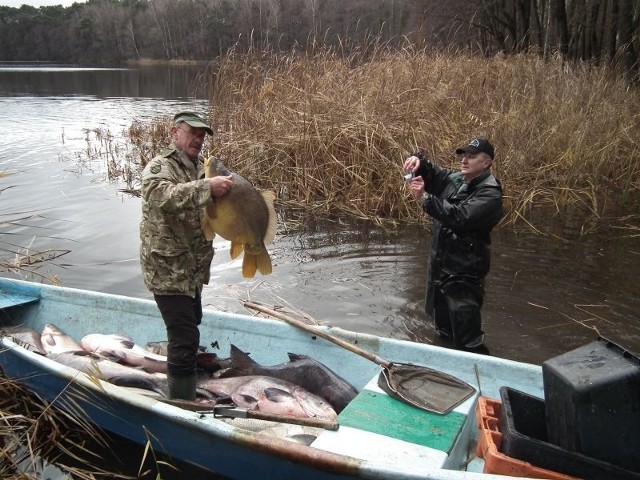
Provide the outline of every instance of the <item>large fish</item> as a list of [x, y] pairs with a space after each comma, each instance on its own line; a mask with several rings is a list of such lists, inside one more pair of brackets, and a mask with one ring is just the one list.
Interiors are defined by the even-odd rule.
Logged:
[[132, 366], [142, 368], [149, 372], [162, 373], [166, 373], [167, 369], [167, 357], [162, 355], [155, 354], [137, 345], [130, 337], [120, 334], [88, 334], [82, 338], [80, 343], [82, 348], [90, 352], [111, 358], [121, 363]]
[[245, 278], [253, 278], [257, 270], [264, 275], [272, 273], [272, 262], [266, 246], [273, 241], [276, 231], [276, 215], [274, 207], [275, 193], [271, 191], [259, 191], [247, 180], [241, 176], [228, 170], [219, 158], [208, 157], [205, 161], [205, 177], [212, 177], [222, 175], [232, 175], [233, 185], [230, 191], [222, 197], [218, 197], [206, 206], [202, 226], [206, 236], [210, 240], [217, 234], [231, 242], [230, 254], [232, 259], [236, 258], [244, 251], [242, 267], [242, 273]]
[[83, 350], [80, 344], [77, 343], [73, 338], [66, 334], [53, 324], [48, 323], [44, 327], [41, 336], [41, 343], [43, 348], [47, 355], [68, 352], [78, 351]]
[[146, 372], [142, 370], [122, 365], [99, 355], [83, 350], [78, 351], [65, 351], [58, 353], [51, 353], [46, 356], [52, 360], [76, 369], [84, 373], [119, 386], [134, 387], [154, 391], [166, 396], [168, 392], [168, 383], [166, 375]]
[[251, 359], [249, 355], [231, 344], [230, 357], [232, 367], [220, 376], [257, 375], [264, 375], [281, 379], [299, 385], [310, 392], [327, 400], [337, 413], [341, 412], [350, 401], [354, 399], [358, 392], [355, 387], [321, 363], [307, 356], [290, 353], [288, 355], [291, 361], [273, 366], [264, 366]]
[[[121, 334], [89, 334], [81, 339], [81, 345], [84, 350], [101, 355], [123, 364], [140, 368], [152, 373], [167, 373], [166, 342], [150, 342], [145, 349], [138, 345], [128, 336]], [[230, 361], [218, 358], [215, 353], [206, 352], [204, 347], [199, 347], [196, 357], [197, 368], [210, 372], [214, 372], [223, 368], [228, 368]]]
[[9, 327], [0, 327], [0, 337], [8, 337], [18, 345], [28, 350], [43, 355], [47, 355], [42, 345], [41, 334], [34, 330], [28, 327], [18, 326], [11, 326]]
[[323, 420], [332, 421], [336, 419], [337, 415], [333, 408], [322, 398], [310, 392], [299, 386], [283, 380], [271, 377], [254, 375], [228, 378], [216, 378], [202, 379], [198, 381], [198, 387], [208, 391], [220, 397], [229, 397], [238, 407], [250, 410], [254, 410], [281, 415], [285, 415], [303, 418], [313, 418]]

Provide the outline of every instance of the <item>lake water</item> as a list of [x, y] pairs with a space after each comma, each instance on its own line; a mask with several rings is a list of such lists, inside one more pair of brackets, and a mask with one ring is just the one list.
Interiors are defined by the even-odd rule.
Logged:
[[[138, 260], [138, 224], [140, 217], [140, 199], [119, 192], [120, 185], [108, 181], [105, 160], [110, 153], [95, 138], [94, 130], [108, 131], [113, 137], [111, 144], [124, 147], [123, 131], [135, 122], [144, 122], [185, 109], [206, 110], [208, 105], [201, 67], [148, 67], [136, 69], [94, 69], [38, 65], [0, 65], [0, 126], [3, 132], [0, 154], [0, 172], [11, 175], [0, 179], [0, 256], [7, 261], [30, 252], [69, 251], [62, 256], [29, 268], [28, 278], [43, 282], [54, 276], [65, 286], [152, 298], [142, 283]], [[204, 301], [209, 307], [246, 313], [241, 300], [250, 299], [291, 306], [324, 323], [353, 330], [426, 342], [434, 342], [434, 330], [423, 311], [429, 233], [424, 226], [405, 226], [389, 232], [368, 222], [339, 219], [297, 218], [293, 212], [281, 211], [278, 235], [270, 250], [274, 265], [273, 275], [245, 281], [240, 274], [240, 260], [230, 261], [228, 241], [216, 239], [211, 283], [204, 291]], [[640, 246], [637, 238], [623, 238], [619, 232], [580, 239], [570, 227], [558, 232], [564, 239], [513, 231], [506, 226], [494, 232], [493, 259], [482, 316], [491, 354], [535, 364], [595, 339], [598, 332], [637, 353], [640, 349]], [[4, 271], [1, 275], [24, 276], [26, 271], [15, 274]]]

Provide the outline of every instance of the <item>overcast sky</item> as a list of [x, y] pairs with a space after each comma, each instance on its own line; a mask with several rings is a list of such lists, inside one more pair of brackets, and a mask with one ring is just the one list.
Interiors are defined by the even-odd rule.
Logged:
[[84, 3], [84, 0], [0, 0], [0, 5], [4, 6], [8, 6], [18, 8], [24, 4], [30, 5], [36, 7], [44, 6], [61, 5], [65, 7], [71, 6], [75, 2], [80, 3]]

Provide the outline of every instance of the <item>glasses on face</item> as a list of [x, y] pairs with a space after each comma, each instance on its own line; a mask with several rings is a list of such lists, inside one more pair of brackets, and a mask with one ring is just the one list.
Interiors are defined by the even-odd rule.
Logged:
[[189, 127], [188, 129], [177, 127], [176, 127], [178, 131], [179, 130], [193, 137], [199, 138], [200, 139], [204, 139], [207, 133], [203, 130]]

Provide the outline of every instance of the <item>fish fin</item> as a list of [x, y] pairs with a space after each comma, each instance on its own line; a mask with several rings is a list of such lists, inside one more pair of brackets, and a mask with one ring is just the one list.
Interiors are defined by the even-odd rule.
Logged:
[[231, 397], [233, 402], [237, 405], [242, 408], [254, 408], [258, 403], [258, 399], [250, 395], [246, 394], [233, 394]]
[[242, 265], [242, 274], [244, 278], [253, 278], [258, 268], [257, 257], [253, 255], [250, 255], [245, 252]]
[[289, 360], [292, 362], [298, 361], [305, 360], [309, 358], [308, 356], [294, 353], [288, 353]]
[[285, 401], [290, 398], [294, 398], [292, 394], [282, 389], [275, 387], [268, 387], [264, 389], [265, 396], [269, 400], [275, 402], [281, 402]]
[[260, 254], [256, 256], [257, 270], [263, 275], [268, 275], [272, 273], [272, 266], [271, 259], [269, 254], [265, 249], [265, 252]]
[[133, 348], [135, 345], [134, 341], [123, 337], [124, 338], [119, 338], [119, 341], [123, 348], [128, 349], [133, 349]]
[[251, 372], [253, 368], [257, 363], [249, 357], [249, 354], [244, 352], [237, 347], [231, 343], [230, 353], [230, 357], [234, 366], [233, 370], [237, 370]]
[[196, 395], [198, 399], [203, 398], [207, 400], [215, 400], [217, 397], [212, 393], [206, 390], [199, 387], [197, 387], [196, 390]]
[[145, 356], [142, 359], [142, 363], [141, 368], [146, 371], [152, 373], [166, 373], [167, 363], [166, 361], [156, 359]]
[[129, 377], [125, 375], [119, 375], [117, 376], [110, 377], [107, 381], [114, 384], [118, 386], [139, 388], [154, 391], [163, 395], [166, 396], [166, 394], [160, 386], [155, 384], [150, 380], [138, 378], [133, 376]]
[[259, 192], [265, 201], [269, 214], [269, 220], [267, 228], [265, 234], [263, 238], [263, 243], [267, 245], [272, 243], [275, 237], [277, 228], [277, 215], [275, 210], [274, 203], [276, 196], [274, 191], [268, 190]]
[[96, 359], [105, 358], [109, 358], [95, 353], [94, 352], [90, 352], [86, 350], [75, 350], [77, 351], [72, 351], [66, 352], [72, 355], [79, 356], [85, 356], [94, 358]]
[[231, 367], [232, 368], [221, 369], [215, 372], [215, 378], [229, 378], [233, 377], [246, 376], [248, 375], [246, 371], [238, 369]]
[[236, 259], [244, 250], [244, 245], [241, 243], [237, 243], [239, 242], [232, 241], [231, 244], [230, 255], [232, 259]]

